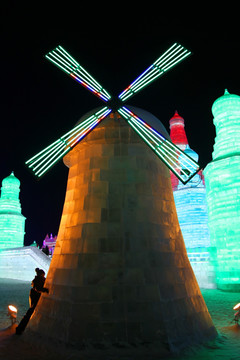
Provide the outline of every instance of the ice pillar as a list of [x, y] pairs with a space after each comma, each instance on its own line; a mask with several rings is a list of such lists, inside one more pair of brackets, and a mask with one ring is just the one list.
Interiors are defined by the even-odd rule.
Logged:
[[207, 197], [209, 216], [209, 227], [212, 246], [216, 246], [216, 251], [214, 255], [216, 270], [216, 281], [219, 289], [233, 291], [240, 291], [240, 249], [239, 245], [240, 233], [240, 97], [230, 93], [226, 90], [224, 95], [217, 99], [212, 106], [212, 111], [214, 118], [214, 124], [216, 128], [216, 135], [212, 161], [207, 166], [204, 171], [207, 193]]
[[19, 198], [20, 186], [20, 181], [15, 177], [13, 171], [8, 177], [4, 178], [2, 182], [0, 202], [0, 250], [3, 249], [22, 247], [24, 243], [25, 227], [25, 222], [26, 218], [21, 214], [21, 206]]

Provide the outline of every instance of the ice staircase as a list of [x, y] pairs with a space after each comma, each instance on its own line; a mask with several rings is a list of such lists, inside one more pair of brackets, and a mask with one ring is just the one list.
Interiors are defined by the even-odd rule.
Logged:
[[29, 246], [25, 246], [19, 248], [5, 249], [0, 251], [0, 278], [5, 278], [21, 280], [26, 281], [30, 281], [34, 278], [35, 274], [35, 269], [36, 267], [44, 269], [46, 276], [50, 265], [51, 259], [39, 249], [37, 247]]

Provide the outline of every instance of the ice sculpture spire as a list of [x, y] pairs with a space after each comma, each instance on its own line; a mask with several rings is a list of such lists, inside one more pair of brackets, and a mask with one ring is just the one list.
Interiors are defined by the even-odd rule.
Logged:
[[184, 120], [180, 115], [179, 117], [178, 111], [175, 111], [174, 116], [170, 119], [169, 124], [170, 122], [170, 137], [173, 143], [179, 147], [184, 151], [186, 147], [188, 144], [187, 135], [186, 137]]
[[9, 248], [20, 247], [24, 246], [23, 245], [25, 230], [25, 217], [21, 213], [21, 205], [19, 199], [20, 185], [20, 181], [15, 177], [13, 171], [9, 176], [3, 179], [2, 184], [0, 202], [0, 249]]
[[[185, 128], [184, 119], [179, 115], [177, 110], [176, 110], [173, 116], [169, 121], [170, 127], [170, 137], [172, 142], [176, 145], [183, 151], [185, 150], [188, 143], [187, 137], [185, 132]], [[171, 172], [171, 178], [172, 186], [173, 190], [176, 190], [179, 182], [178, 178]]]

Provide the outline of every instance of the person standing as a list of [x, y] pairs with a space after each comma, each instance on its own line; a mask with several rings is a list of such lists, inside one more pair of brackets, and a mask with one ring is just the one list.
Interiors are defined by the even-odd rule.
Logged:
[[16, 328], [16, 334], [20, 335], [25, 329], [34, 311], [42, 293], [44, 292], [47, 293], [49, 292], [47, 288], [44, 287], [45, 279], [45, 274], [44, 270], [37, 268], [35, 270], [36, 274], [35, 278], [32, 281], [32, 287], [30, 291], [29, 297], [29, 301], [30, 307], [19, 324]]

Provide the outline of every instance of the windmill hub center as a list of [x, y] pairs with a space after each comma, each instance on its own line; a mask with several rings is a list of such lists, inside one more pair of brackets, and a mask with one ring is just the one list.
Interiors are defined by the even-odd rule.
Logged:
[[123, 103], [122, 100], [117, 97], [114, 97], [110, 99], [107, 104], [108, 108], [112, 110], [114, 112], [116, 112], [121, 106], [122, 108]]

